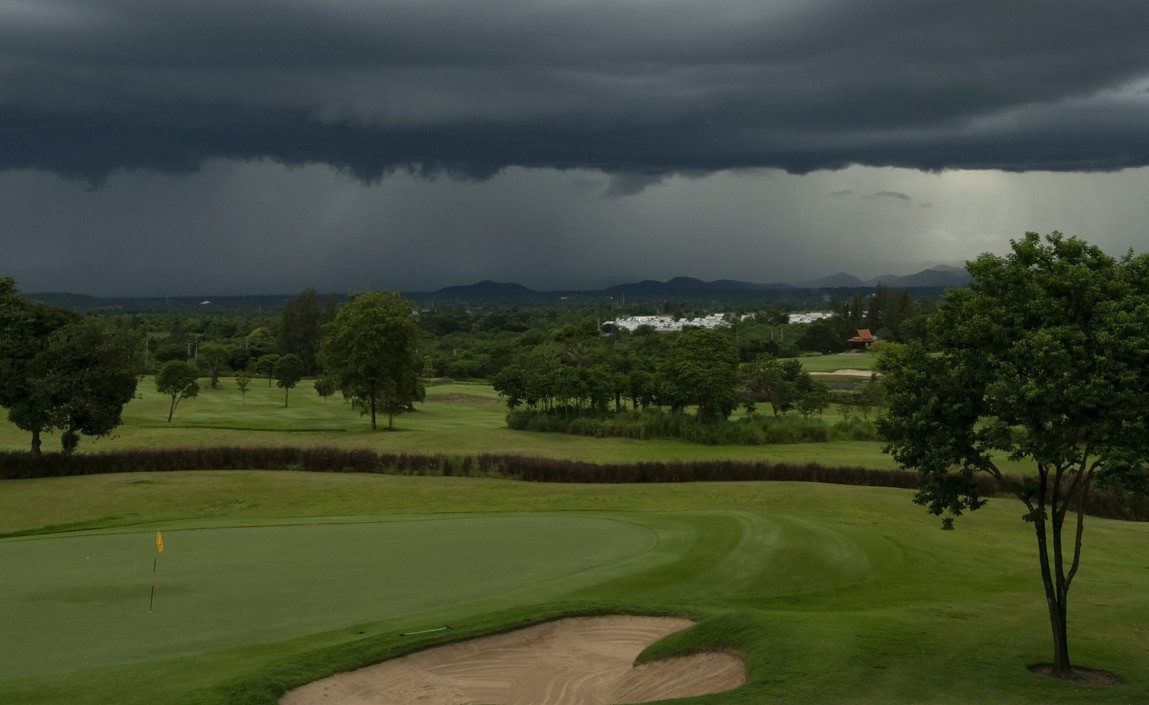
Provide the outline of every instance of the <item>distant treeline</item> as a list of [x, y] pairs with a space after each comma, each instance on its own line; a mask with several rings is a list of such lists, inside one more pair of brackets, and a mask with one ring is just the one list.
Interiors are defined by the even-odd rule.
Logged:
[[[781, 295], [758, 298], [667, 291], [663, 297], [576, 297], [509, 303], [484, 299], [409, 298], [421, 332], [419, 370], [424, 377], [443, 377], [461, 380], [490, 378], [513, 363], [525, 365], [531, 350], [544, 343], [581, 350], [580, 367], [606, 363], [613, 372], [626, 373], [643, 368], [647, 358], [679, 334], [617, 329], [608, 322], [621, 317], [658, 314], [674, 317], [686, 325], [714, 312], [728, 314], [728, 324], [721, 329], [736, 344], [741, 362], [748, 362], [763, 352], [782, 359], [808, 353], [842, 352], [859, 328], [868, 327], [878, 338], [902, 343], [925, 335], [924, 322], [941, 290], [891, 289], [878, 285], [871, 288], [825, 290], [809, 296]], [[143, 367], [150, 372], [172, 360], [192, 361], [209, 379], [240, 373], [269, 376], [276, 357], [291, 354], [301, 358], [308, 377], [322, 373], [316, 355], [323, 324], [332, 321], [347, 295], [322, 294], [309, 287], [295, 297], [279, 296], [149, 299], [102, 299], [69, 294], [27, 295], [28, 299], [73, 312], [89, 312], [142, 336]], [[788, 312], [830, 311], [834, 318], [810, 323], [788, 323]]]
[[[827, 466], [815, 463], [781, 463], [761, 461], [706, 460], [597, 464], [570, 460], [499, 454], [464, 455], [382, 454], [362, 449], [258, 447], [210, 447], [206, 448], [149, 449], [77, 455], [47, 454], [38, 457], [16, 452], [0, 452], [0, 480], [8, 480], [132, 472], [159, 472], [201, 470], [289, 470], [444, 476], [494, 477], [536, 482], [600, 484], [749, 481], [816, 482], [845, 485], [918, 489], [918, 474], [909, 471]], [[1149, 500], [1128, 505], [1108, 491], [1089, 494], [1086, 511], [1091, 516], [1138, 521], [1149, 521]], [[974, 478], [981, 496], [993, 497], [999, 491], [996, 482], [986, 475]]]

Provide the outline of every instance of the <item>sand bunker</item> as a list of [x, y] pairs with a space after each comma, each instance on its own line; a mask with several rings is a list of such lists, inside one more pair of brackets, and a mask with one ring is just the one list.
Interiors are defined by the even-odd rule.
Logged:
[[632, 667], [633, 660], [648, 644], [691, 625], [689, 619], [622, 617], [569, 618], [503, 634], [434, 648], [351, 672], [323, 679], [286, 693], [280, 705], [461, 705], [482, 703], [504, 705], [605, 705], [613, 703], [634, 703], [707, 694], [732, 689], [745, 682], [744, 662], [731, 653], [706, 653]]
[[810, 372], [811, 376], [845, 376], [870, 377], [874, 372], [869, 370], [847, 369], [841, 369], [830, 372]]

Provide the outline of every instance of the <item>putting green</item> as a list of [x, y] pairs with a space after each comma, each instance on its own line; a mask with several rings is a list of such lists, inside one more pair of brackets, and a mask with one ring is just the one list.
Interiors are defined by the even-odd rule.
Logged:
[[342, 524], [274, 526], [164, 531], [165, 550], [159, 557], [153, 612], [148, 611], [155, 532], [0, 540], [0, 618], [5, 637], [0, 643], [0, 679], [166, 657], [203, 649], [266, 642], [508, 593], [525, 586], [535, 587], [642, 554], [655, 545], [654, 533], [628, 522], [580, 516], [513, 516]]

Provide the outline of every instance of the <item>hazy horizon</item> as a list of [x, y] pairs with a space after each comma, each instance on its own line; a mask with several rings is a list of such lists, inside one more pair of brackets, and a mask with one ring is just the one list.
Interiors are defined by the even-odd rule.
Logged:
[[[528, 286], [519, 281], [486, 279], [448, 284], [431, 288], [420, 288], [416, 287], [398, 290], [402, 293], [433, 293], [447, 288], [475, 286], [489, 282], [500, 285], [519, 285], [537, 293], [592, 291], [600, 291], [623, 285], [632, 285], [650, 281], [667, 283], [675, 279], [692, 279], [710, 283], [717, 281], [735, 281], [757, 285], [788, 285], [798, 288], [820, 288], [815, 286], [807, 287], [803, 285], [843, 274], [857, 277], [865, 285], [878, 278], [907, 276], [934, 269], [955, 269], [961, 266], [947, 263], [919, 263], [920, 268], [905, 272], [885, 271], [881, 274], [863, 277], [852, 272], [834, 272], [811, 279], [788, 281], [752, 281], [721, 277], [705, 280], [685, 273], [659, 280], [632, 278], [604, 282], [597, 285], [565, 288], [541, 289]], [[85, 291], [44, 289], [34, 290], [24, 287], [19, 278], [14, 277], [22, 293], [27, 295], [60, 294], [87, 296], [98, 298], [137, 298], [150, 299], [172, 297], [176, 298], [227, 297], [295, 296], [303, 289], [288, 291], [256, 291], [232, 293], [209, 292], [205, 291], [180, 294], [147, 291], [119, 294], [98, 294]], [[359, 290], [364, 287], [335, 288], [327, 289], [306, 284], [302, 289], [311, 288], [323, 295], [331, 293], [348, 293]], [[1, 272], [0, 276], [12, 276]]]

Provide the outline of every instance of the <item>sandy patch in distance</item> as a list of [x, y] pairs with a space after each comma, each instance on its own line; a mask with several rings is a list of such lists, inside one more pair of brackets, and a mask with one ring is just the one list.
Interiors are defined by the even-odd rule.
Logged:
[[842, 369], [831, 372], [810, 372], [811, 376], [845, 376], [870, 377], [873, 373], [873, 371], [866, 370], [848, 369]]
[[745, 682], [744, 661], [733, 653], [715, 652], [687, 656], [633, 667], [632, 662], [647, 645], [693, 624], [687, 619], [614, 616], [564, 619], [511, 632], [430, 649], [347, 673], [331, 676], [288, 692], [280, 701], [281, 705], [456, 705], [478, 704], [517, 705], [608, 705], [614, 703], [634, 703], [707, 694], [736, 688]]

